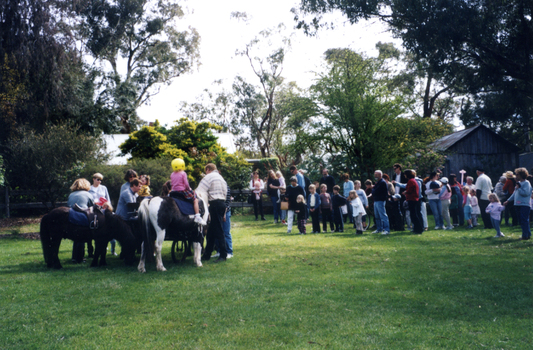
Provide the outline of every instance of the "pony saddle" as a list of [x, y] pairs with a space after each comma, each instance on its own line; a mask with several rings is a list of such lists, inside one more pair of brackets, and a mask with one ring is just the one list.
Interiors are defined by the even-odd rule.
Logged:
[[69, 222], [75, 225], [80, 226], [86, 227], [92, 229], [98, 229], [100, 225], [103, 225], [104, 219], [104, 215], [101, 210], [96, 207], [96, 206], [84, 209], [75, 204], [69, 211]]

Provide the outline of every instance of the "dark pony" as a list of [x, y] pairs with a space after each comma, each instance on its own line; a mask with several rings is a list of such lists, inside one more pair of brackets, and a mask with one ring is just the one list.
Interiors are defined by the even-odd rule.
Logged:
[[[161, 258], [161, 249], [165, 239], [180, 237], [189, 241], [194, 249], [194, 263], [198, 266], [202, 266], [201, 259], [201, 254], [204, 229], [206, 228], [195, 223], [193, 219], [188, 216], [182, 214], [173, 199], [169, 197], [155, 197], [151, 199], [146, 199], [141, 202], [138, 213], [143, 237], [143, 247], [139, 264], [137, 269], [142, 273], [146, 272], [145, 263], [145, 259], [153, 256], [153, 247], [155, 247], [156, 262], [158, 271], [166, 271]], [[204, 210], [204, 221], [208, 218], [207, 202], [199, 196], [199, 206]]]
[[127, 224], [120, 216], [114, 214], [110, 211], [106, 209], [104, 223], [97, 229], [91, 229], [84, 227], [71, 224], [68, 219], [70, 207], [61, 207], [52, 210], [42, 218], [40, 226], [40, 235], [45, 263], [49, 268], [62, 269], [58, 256], [59, 249], [62, 238], [79, 241], [84, 241], [95, 240], [95, 248], [94, 257], [90, 267], [103, 266], [107, 265], [105, 257], [107, 245], [110, 240], [114, 239], [118, 240], [122, 248], [122, 252], [121, 257], [123, 257], [126, 265], [133, 265], [135, 258], [135, 239], [130, 227]]

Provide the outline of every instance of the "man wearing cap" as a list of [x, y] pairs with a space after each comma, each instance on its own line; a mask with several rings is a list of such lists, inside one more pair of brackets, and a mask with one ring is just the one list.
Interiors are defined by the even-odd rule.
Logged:
[[486, 209], [490, 202], [488, 196], [492, 191], [492, 184], [491, 180], [488, 176], [484, 174], [484, 170], [480, 168], [476, 171], [478, 177], [475, 184], [476, 188], [476, 196], [478, 197], [481, 214], [485, 229], [492, 229], [493, 227], [490, 218], [490, 214], [486, 213]]
[[226, 243], [224, 233], [224, 219], [226, 211], [227, 183], [219, 173], [215, 164], [210, 163], [205, 166], [206, 175], [201, 181], [196, 191], [199, 192], [207, 193], [209, 205], [209, 212], [211, 220], [207, 232], [207, 244], [202, 259], [206, 261], [210, 259], [216, 240], [218, 241], [218, 246], [220, 255], [216, 262], [226, 261], [227, 256]]

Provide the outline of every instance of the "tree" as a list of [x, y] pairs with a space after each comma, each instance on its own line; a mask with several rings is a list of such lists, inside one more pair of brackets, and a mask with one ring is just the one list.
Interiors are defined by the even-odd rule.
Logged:
[[318, 81], [310, 89], [315, 104], [316, 114], [313, 131], [305, 137], [320, 145], [332, 158], [343, 157], [346, 168], [354, 169], [353, 173], [360, 176], [372, 174], [376, 168], [388, 167], [405, 156], [404, 144], [407, 139], [405, 134], [397, 130], [399, 116], [404, 112], [405, 108], [401, 94], [394, 95], [389, 92], [387, 82], [378, 78], [382, 60], [365, 58], [348, 49], [335, 49], [326, 51], [327, 72], [320, 75]]
[[[465, 122], [475, 119], [489, 123], [494, 129], [507, 129], [518, 126], [524, 136], [526, 148], [530, 148], [530, 132], [533, 121], [533, 66], [531, 62], [533, 58], [533, 24], [532, 20], [533, 2], [524, 0], [501, 1], [497, 0], [451, 0], [447, 1], [399, 0], [366, 1], [360, 0], [302, 0], [300, 9], [304, 12], [317, 15], [310, 23], [297, 17], [298, 26], [307, 30], [316, 29], [323, 25], [321, 17], [325, 13], [338, 9], [345, 14], [350, 22], [354, 23], [363, 18], [378, 17], [389, 25], [393, 34], [402, 39], [407, 50], [419, 60], [426, 60], [433, 73], [442, 75], [444, 83], [460, 93], [471, 93], [474, 97], [476, 108], [465, 113]], [[517, 104], [506, 103], [499, 108], [499, 118], [495, 119], [489, 109], [498, 101], [507, 101], [509, 97]]]
[[220, 126], [207, 122], [196, 122], [182, 118], [173, 126], [167, 129], [160, 126], [154, 127], [144, 127], [130, 135], [129, 139], [119, 146], [123, 154], [131, 153], [133, 162], [143, 159], [163, 158], [167, 159], [169, 164], [172, 159], [178, 157], [185, 160], [189, 183], [193, 188], [199, 183], [206, 164], [212, 162], [223, 169], [224, 175], [231, 184], [232, 188], [241, 188], [249, 175], [250, 165], [241, 157], [237, 155], [229, 155], [217, 142], [217, 138], [213, 131], [221, 130]]
[[39, 198], [45, 205], [49, 201], [54, 208], [57, 200], [65, 195], [73, 181], [78, 178], [86, 163], [93, 162], [97, 159], [106, 160], [106, 156], [100, 151], [103, 147], [100, 139], [83, 133], [79, 133], [79, 129], [64, 124], [48, 126], [41, 134], [28, 128], [19, 138], [11, 140], [7, 159], [6, 176], [8, 185], [12, 188], [39, 191]]
[[[248, 128], [252, 138], [256, 142], [261, 154], [263, 158], [270, 157], [271, 153], [271, 145], [276, 127], [277, 121], [275, 115], [274, 107], [276, 93], [284, 81], [281, 75], [283, 68], [283, 64], [286, 52], [290, 46], [290, 40], [286, 37], [282, 37], [279, 47], [274, 48], [265, 58], [261, 53], [265, 45], [270, 49], [275, 45], [272, 42], [273, 36], [279, 36], [284, 27], [281, 23], [277, 28], [264, 30], [241, 50], [237, 50], [236, 54], [243, 56], [247, 58], [254, 73], [259, 80], [262, 94], [257, 93], [252, 85], [245, 83], [244, 79], [238, 77], [234, 86], [234, 90], [239, 98], [237, 103], [237, 108], [241, 110], [241, 119]], [[266, 109], [258, 114], [256, 107], [261, 104], [260, 98], [264, 99]]]
[[171, 0], [121, 0], [117, 1], [101, 0], [91, 2], [79, 12], [83, 19], [79, 32], [85, 39], [85, 46], [90, 54], [102, 63], [110, 65], [111, 71], [105, 73], [104, 88], [99, 97], [99, 101], [121, 120], [125, 132], [130, 133], [137, 117], [136, 110], [158, 92], [161, 84], [170, 84], [173, 79], [189, 71], [198, 63], [200, 37], [194, 28], [178, 31], [179, 21], [184, 15], [182, 7]]
[[17, 135], [17, 130], [23, 125], [41, 131], [49, 123], [59, 124], [67, 120], [76, 124], [83, 130], [93, 132], [97, 129], [109, 129], [107, 116], [99, 112], [98, 108], [93, 99], [93, 81], [89, 70], [84, 66], [69, 29], [62, 26], [59, 19], [61, 11], [54, 1], [30, 0], [17, 1], [13, 0], [0, 1], [0, 112], [0, 142], [7, 144], [9, 139]]

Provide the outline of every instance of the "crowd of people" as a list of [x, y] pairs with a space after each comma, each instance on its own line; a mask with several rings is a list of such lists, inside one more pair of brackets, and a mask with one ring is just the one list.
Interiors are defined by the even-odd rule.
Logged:
[[483, 169], [477, 169], [475, 182], [473, 176], [467, 176], [464, 183], [459, 182], [455, 173], [443, 178], [437, 171], [422, 179], [412, 169], [402, 170], [401, 164], [394, 164], [392, 177], [376, 169], [373, 180], [369, 179], [364, 182], [365, 190], [361, 189], [361, 180], [351, 181], [349, 174], [341, 174], [339, 185], [326, 169], [322, 169], [322, 177], [317, 181], [313, 182], [306, 176], [306, 172], [292, 165], [289, 170], [291, 175], [287, 183], [280, 172], [269, 171], [267, 179], [261, 181], [258, 171], [254, 172], [250, 181], [251, 201], [254, 206], [254, 213], [256, 220], [266, 220], [263, 210], [261, 196], [264, 191], [271, 199], [275, 224], [282, 223], [287, 225], [287, 233], [291, 233], [293, 224], [296, 219], [299, 234], [306, 234], [306, 224], [309, 219], [312, 223], [312, 233], [344, 232], [346, 223], [352, 224], [356, 234], [361, 234], [369, 228], [375, 233], [388, 235], [393, 231], [409, 230], [416, 234], [421, 234], [429, 229], [427, 216], [429, 209], [434, 217], [435, 230], [452, 230], [456, 227], [465, 225], [468, 229], [478, 226], [478, 217], [482, 222], [485, 229], [495, 229], [497, 238], [506, 236], [501, 231], [501, 225], [522, 226], [522, 240], [530, 240], [529, 218], [533, 205], [532, 192], [529, 173], [524, 167], [505, 172], [494, 187], [490, 178]]
[[[291, 234], [294, 221], [300, 234], [307, 234], [306, 221], [311, 220], [312, 233], [344, 232], [346, 223], [352, 224], [356, 234], [361, 234], [370, 228], [373, 233], [387, 235], [392, 231], [402, 231], [406, 229], [420, 235], [429, 229], [427, 205], [435, 220], [435, 230], [452, 230], [456, 227], [465, 225], [468, 229], [478, 226], [478, 217], [482, 220], [485, 229], [494, 229], [497, 237], [504, 237], [500, 226], [521, 226], [523, 240], [529, 240], [531, 236], [529, 220], [533, 204], [531, 177], [525, 167], [505, 172], [494, 187], [482, 168], [476, 171], [477, 179], [467, 175], [465, 183], [460, 183], [455, 174], [450, 174], [449, 178], [440, 176], [437, 171], [422, 180], [412, 169], [402, 170], [401, 164], [394, 164], [392, 177], [376, 169], [373, 180], [366, 179], [364, 191], [360, 180], [352, 181], [349, 174], [341, 174], [339, 185], [326, 169], [322, 169], [322, 178], [312, 183], [305, 172], [292, 165], [289, 170], [292, 176], [286, 182], [281, 172], [271, 170], [263, 181], [256, 170], [252, 173], [249, 185], [250, 193], [249, 202], [253, 204], [255, 220], [266, 220], [263, 208], [263, 194], [267, 194], [272, 204], [274, 223], [287, 225], [287, 233]], [[231, 190], [213, 163], [205, 166], [206, 176], [201, 180], [198, 188], [208, 193], [209, 211], [211, 219], [208, 230], [206, 250], [202, 259], [209, 260], [213, 249], [218, 262], [233, 257], [233, 249], [231, 232]], [[116, 214], [132, 224], [136, 221], [135, 203], [151, 196], [149, 175], [139, 175], [132, 168], [125, 172], [124, 180], [117, 203]], [[113, 210], [107, 188], [102, 183], [104, 176], [95, 172], [92, 185], [85, 179], [78, 179], [73, 183], [67, 205], [88, 208], [96, 204], [107, 210]], [[183, 160], [177, 159], [172, 162], [173, 171], [162, 195], [181, 198], [192, 203], [195, 212], [194, 221], [201, 225], [207, 225], [200, 216], [196, 192], [190, 188]], [[73, 256], [85, 253], [85, 242], [73, 242]], [[115, 244], [112, 240], [111, 253], [116, 255]]]

